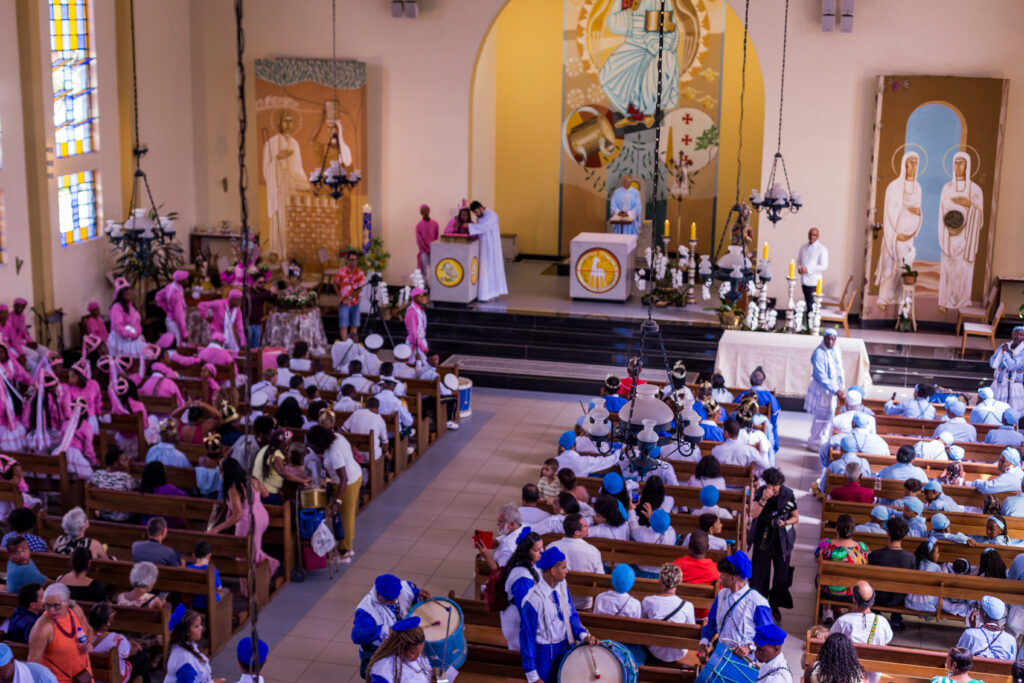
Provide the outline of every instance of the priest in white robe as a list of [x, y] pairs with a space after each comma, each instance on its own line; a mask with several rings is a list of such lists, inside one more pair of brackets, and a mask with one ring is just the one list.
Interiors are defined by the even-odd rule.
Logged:
[[969, 154], [959, 151], [953, 158], [953, 178], [943, 186], [940, 196], [938, 224], [938, 236], [941, 249], [940, 274], [938, 301], [940, 308], [957, 309], [968, 305], [971, 298], [974, 268], [984, 218], [983, 203], [984, 199], [982, 189], [971, 180], [971, 164]]
[[1015, 326], [1013, 330], [1011, 340], [1000, 345], [990, 358], [990, 365], [994, 371], [994, 376], [992, 386], [994, 400], [1007, 403], [1019, 414], [1024, 414], [1024, 326]]
[[283, 261], [287, 258], [286, 243], [286, 210], [289, 196], [298, 191], [309, 189], [309, 181], [302, 165], [301, 152], [298, 142], [292, 135], [293, 117], [291, 113], [286, 112], [281, 115], [278, 126], [279, 133], [268, 139], [264, 146], [262, 162], [262, 168], [267, 190], [267, 208], [269, 220], [269, 230], [268, 251], [278, 254]]
[[845, 397], [845, 382], [841, 354], [837, 344], [837, 330], [829, 328], [823, 331], [822, 343], [814, 351], [811, 358], [812, 375], [805, 399], [804, 409], [812, 415], [811, 431], [807, 444], [808, 450], [819, 451], [831, 434], [833, 420], [838, 400]]
[[632, 177], [627, 174], [621, 178], [621, 187], [615, 189], [611, 197], [609, 207], [610, 219], [624, 220], [632, 217], [632, 223], [613, 223], [612, 226], [615, 233], [620, 234], [638, 234], [641, 223], [642, 212], [642, 201], [639, 191], [632, 184]]
[[912, 265], [916, 256], [914, 240], [920, 229], [922, 220], [921, 206], [922, 200], [922, 190], [917, 178], [919, 159], [917, 152], [906, 152], [901, 162], [902, 176], [890, 182], [885, 191], [882, 244], [874, 281], [879, 287], [877, 302], [881, 306], [897, 303], [897, 287], [901, 280], [901, 271], [904, 264]]
[[508, 293], [504, 264], [498, 215], [478, 201], [473, 201], [469, 209], [477, 217], [477, 222], [468, 225], [470, 235], [479, 236], [480, 246], [480, 256], [478, 290], [478, 301], [489, 301]]

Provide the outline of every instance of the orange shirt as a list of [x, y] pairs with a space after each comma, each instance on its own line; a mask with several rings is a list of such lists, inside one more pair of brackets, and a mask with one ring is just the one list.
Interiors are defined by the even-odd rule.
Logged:
[[80, 652], [77, 637], [77, 629], [80, 624], [70, 607], [65, 617], [57, 619], [50, 617], [54, 627], [53, 638], [44, 653], [43, 663], [57, 678], [58, 683], [72, 683], [72, 678], [84, 669], [91, 671], [89, 656]]

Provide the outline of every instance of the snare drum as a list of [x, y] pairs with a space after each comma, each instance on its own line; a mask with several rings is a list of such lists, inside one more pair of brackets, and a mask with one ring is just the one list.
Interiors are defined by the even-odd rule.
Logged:
[[415, 616], [420, 618], [420, 626], [424, 632], [426, 641], [424, 651], [434, 668], [445, 672], [450, 667], [459, 668], [465, 663], [467, 656], [467, 642], [464, 634], [463, 615], [461, 608], [454, 602], [446, 598], [440, 597], [412, 605], [407, 617]]
[[558, 671], [558, 682], [563, 683], [576, 683], [596, 680], [598, 673], [602, 683], [638, 683], [638, 667], [628, 648], [622, 644], [614, 641], [605, 640], [592, 647], [584, 643], [579, 643], [571, 648], [561, 661]]
[[754, 683], [758, 677], [759, 668], [736, 655], [729, 646], [719, 643], [715, 648], [707, 662], [701, 669], [695, 683]]

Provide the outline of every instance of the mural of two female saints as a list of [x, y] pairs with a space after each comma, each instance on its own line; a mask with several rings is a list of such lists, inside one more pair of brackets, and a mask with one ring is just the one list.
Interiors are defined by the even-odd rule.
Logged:
[[[940, 308], [955, 310], [968, 304], [971, 299], [974, 269], [984, 217], [982, 189], [971, 180], [971, 158], [966, 152], [957, 152], [953, 158], [953, 177], [944, 185], [938, 198], [938, 214], [937, 235], [941, 251], [938, 303]], [[874, 281], [879, 286], [877, 302], [881, 308], [898, 301], [897, 290], [904, 263], [913, 267], [916, 254], [914, 242], [922, 226], [922, 189], [918, 179], [920, 159], [918, 153], [909, 150], [902, 156], [900, 177], [890, 182], [885, 191], [882, 244]]]

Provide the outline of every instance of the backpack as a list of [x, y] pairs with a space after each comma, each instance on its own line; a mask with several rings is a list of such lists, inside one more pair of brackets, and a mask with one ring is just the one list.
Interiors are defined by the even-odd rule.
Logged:
[[490, 612], [503, 612], [509, 605], [508, 597], [503, 584], [502, 577], [504, 573], [502, 568], [497, 568], [490, 573], [482, 591], [482, 597]]

